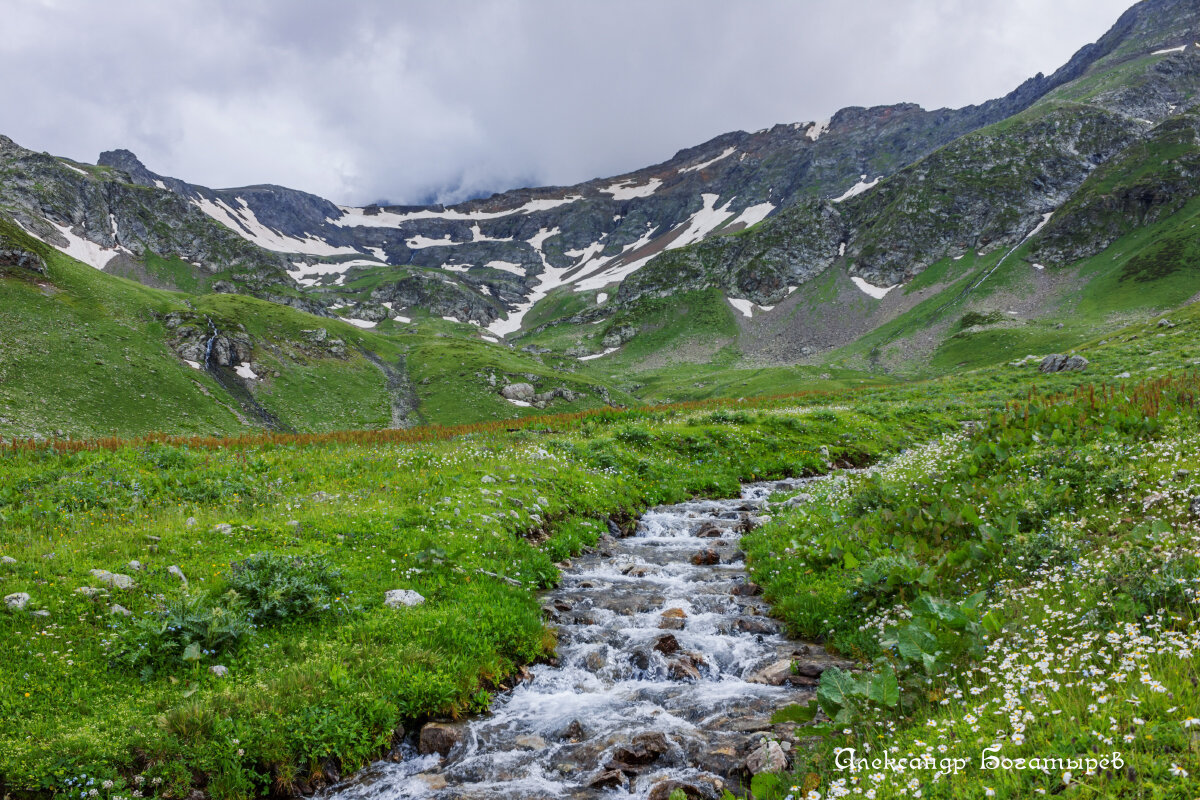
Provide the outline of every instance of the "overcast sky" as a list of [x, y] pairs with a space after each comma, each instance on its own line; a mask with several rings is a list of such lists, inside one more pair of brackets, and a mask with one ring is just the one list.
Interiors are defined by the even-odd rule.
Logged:
[[929, 108], [963, 106], [1001, 95], [1039, 71], [1049, 74], [1083, 45], [1100, 38], [1132, 0], [463, 0], [4, 0], [0, 54], [0, 131], [30, 148], [93, 163], [101, 149], [130, 148], [154, 171], [215, 187], [277, 182], [343, 203], [453, 201], [470, 195], [521, 186], [567, 184], [648, 166], [725, 131], [826, 118], [840, 107], [912, 101]]

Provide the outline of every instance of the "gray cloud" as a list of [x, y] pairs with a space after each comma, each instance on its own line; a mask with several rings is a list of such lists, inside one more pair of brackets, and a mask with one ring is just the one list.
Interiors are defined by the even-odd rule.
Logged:
[[454, 200], [473, 194], [525, 185], [566, 184], [643, 167], [723, 132], [827, 117], [839, 107], [913, 101], [930, 108], [977, 103], [1005, 93], [1038, 71], [1049, 73], [1106, 31], [1132, 0], [708, 0], [492, 0], [405, 1], [231, 0], [8, 0], [0, 46], [0, 131], [28, 147], [91, 162], [102, 148], [128, 147], [156, 171], [216, 187], [277, 182], [343, 202]]

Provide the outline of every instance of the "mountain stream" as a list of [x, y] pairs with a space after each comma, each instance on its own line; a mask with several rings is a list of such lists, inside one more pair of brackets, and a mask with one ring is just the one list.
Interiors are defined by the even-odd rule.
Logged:
[[739, 536], [757, 524], [771, 491], [799, 488], [805, 480], [744, 485], [740, 499], [696, 500], [647, 511], [630, 537], [605, 536], [594, 549], [564, 568], [560, 585], [544, 597], [545, 613], [558, 629], [557, 665], [534, 665], [527, 680], [495, 699], [490, 713], [465, 723], [435, 725], [391, 755], [324, 793], [325, 800], [601, 798], [666, 800], [674, 789], [683, 789], [688, 798], [718, 797], [724, 787], [741, 796], [748, 782], [747, 759], [778, 768], [792, 746], [792, 725], [770, 725], [770, 713], [784, 704], [809, 701], [822, 669], [842, 664], [815, 645], [786, 640], [743, 568]]

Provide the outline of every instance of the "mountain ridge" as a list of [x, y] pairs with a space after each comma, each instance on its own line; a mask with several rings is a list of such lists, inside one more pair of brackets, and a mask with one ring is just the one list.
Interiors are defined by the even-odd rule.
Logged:
[[[239, 341], [238, 360], [278, 363], [281, 383], [308, 358], [328, 359], [329, 375], [348, 365], [341, 351], [389, 352], [381, 367], [363, 355], [375, 378], [394, 390], [389, 418], [439, 421], [526, 413], [499, 393], [506, 385], [550, 378], [545, 403], [661, 401], [738, 391], [738, 386], [809, 385], [809, 380], [867, 380], [873, 374], [920, 376], [1084, 341], [1116, 324], [1192, 299], [1189, 233], [1199, 172], [1200, 12], [1181, 0], [1145, 0], [1124, 13], [1110, 31], [1051, 74], [1032, 77], [1003, 97], [960, 109], [926, 110], [912, 103], [842, 109], [827, 121], [723, 133], [655, 165], [566, 187], [527, 187], [447, 206], [341, 206], [314, 195], [270, 184], [216, 190], [156, 174], [128, 150], [105, 151], [94, 166], [33, 152], [0, 138], [0, 212], [28, 235], [107, 274], [178, 292], [191, 307], [212, 294], [254, 296], [315, 317], [294, 318]], [[280, 423], [301, 430], [312, 418], [271, 400], [269, 381], [239, 375], [231, 362], [228, 392], [249, 409], [260, 393]], [[201, 320], [189, 318], [165, 336], [164, 344], [186, 370], [209, 335]], [[344, 333], [314, 351], [298, 331], [324, 328], [346, 322], [381, 339], [367, 347]], [[221, 303], [260, 316], [268, 306]]]

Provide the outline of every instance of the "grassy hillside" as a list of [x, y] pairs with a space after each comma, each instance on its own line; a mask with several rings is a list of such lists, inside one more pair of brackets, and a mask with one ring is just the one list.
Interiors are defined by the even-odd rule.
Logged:
[[[0, 217], [0, 244], [36, 254], [46, 263], [47, 275], [13, 266], [0, 267], [0, 437], [59, 437], [136, 436], [154, 432], [177, 434], [231, 434], [259, 428], [264, 424], [208, 372], [190, 367], [172, 346], [179, 336], [166, 322], [171, 313], [204, 332], [210, 323], [223, 333], [245, 336], [252, 344], [252, 360], [259, 378], [248, 385], [246, 394], [289, 429], [308, 432], [393, 426], [393, 395], [383, 365], [405, 380], [417, 406], [409, 422], [455, 423], [541, 413], [540, 409], [514, 407], [474, 375], [483, 369], [516, 382], [531, 380], [523, 375], [545, 376], [547, 388], [571, 388], [588, 395], [583, 401], [554, 400], [552, 410], [569, 411], [601, 405], [595, 382], [561, 375], [532, 355], [481, 342], [474, 328], [431, 319], [400, 329], [389, 323], [373, 331], [244, 295], [183, 293], [160, 290], [90, 268], [35, 239]], [[343, 346], [315, 345], [306, 333], [319, 329]], [[617, 391], [612, 402], [626, 402], [630, 396]]]

